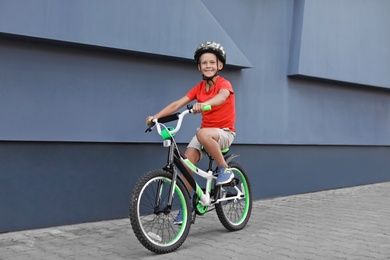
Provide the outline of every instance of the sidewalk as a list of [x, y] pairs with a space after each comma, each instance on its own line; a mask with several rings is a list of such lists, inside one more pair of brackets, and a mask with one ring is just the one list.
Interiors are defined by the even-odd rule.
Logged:
[[202, 217], [198, 217], [183, 245], [175, 252], [163, 255], [157, 255], [148, 251], [138, 242], [133, 233], [128, 219], [124, 219], [42, 229], [0, 234], [0, 260], [27, 259], [31, 260], [84, 259], [111, 259], [213, 259], [217, 257], [223, 259], [362, 259], [390, 259], [390, 182], [382, 183], [271, 199], [254, 201], [251, 219], [246, 228], [237, 232], [229, 232], [220, 224], [215, 212], [211, 212]]

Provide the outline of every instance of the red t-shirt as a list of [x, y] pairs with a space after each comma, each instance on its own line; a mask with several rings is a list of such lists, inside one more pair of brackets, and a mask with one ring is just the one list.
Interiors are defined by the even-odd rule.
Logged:
[[190, 90], [186, 95], [189, 99], [193, 100], [196, 99], [199, 103], [203, 103], [215, 96], [222, 89], [227, 89], [230, 93], [224, 103], [220, 105], [212, 107], [211, 111], [206, 111], [202, 113], [202, 119], [201, 128], [228, 128], [232, 131], [235, 132], [234, 126], [236, 118], [235, 106], [234, 93], [231, 83], [227, 80], [222, 77], [218, 77], [214, 85], [209, 91], [206, 91], [206, 82], [202, 81]]

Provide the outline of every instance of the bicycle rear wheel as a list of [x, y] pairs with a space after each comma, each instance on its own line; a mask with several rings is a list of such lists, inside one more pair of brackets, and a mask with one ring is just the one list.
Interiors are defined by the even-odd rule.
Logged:
[[242, 198], [238, 199], [223, 201], [219, 203], [215, 204], [217, 215], [220, 221], [224, 227], [230, 231], [235, 231], [243, 229], [249, 220], [251, 214], [252, 206], [252, 197], [251, 186], [247, 175], [243, 169], [242, 166], [237, 163], [233, 162], [229, 162], [229, 167], [234, 173], [234, 178], [238, 181], [237, 185], [233, 186], [221, 185], [223, 186], [215, 186], [219, 194], [219, 198], [232, 197], [237, 195], [237, 188], [245, 195]]
[[[190, 199], [187, 191], [182, 181], [178, 179], [175, 185], [171, 209], [167, 206], [172, 180], [172, 174], [162, 169], [158, 169], [149, 172], [142, 176], [135, 185], [130, 197], [129, 216], [133, 230], [137, 238], [142, 245], [151, 251], [159, 254], [168, 253], [173, 251], [180, 247], [188, 235], [191, 226]], [[174, 219], [181, 208], [183, 215], [183, 220], [181, 225], [177, 225], [173, 224]]]

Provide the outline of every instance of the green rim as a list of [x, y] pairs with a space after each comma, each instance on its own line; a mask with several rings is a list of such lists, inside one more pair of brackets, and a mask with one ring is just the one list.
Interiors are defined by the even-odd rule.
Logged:
[[[178, 233], [177, 234], [170, 242], [166, 244], [167, 246], [171, 245], [175, 243], [181, 238], [187, 224], [187, 217], [188, 211], [186, 206], [186, 202], [184, 196], [182, 192], [178, 187], [176, 183], [175, 186], [175, 190], [177, 193], [179, 197], [181, 203], [182, 209], [183, 218], [181, 226]], [[170, 183], [171, 183], [171, 180], [169, 179], [165, 179]]]
[[244, 187], [245, 193], [245, 203], [244, 212], [240, 219], [239, 220], [236, 224], [241, 224], [245, 219], [248, 213], [249, 207], [250, 198], [249, 197], [249, 189], [247, 184], [246, 179], [242, 173], [236, 168], [230, 168], [234, 171], [239, 175]]
[[[155, 242], [155, 241], [148, 239], [151, 241], [156, 244], [165, 246], [169, 246], [176, 243], [182, 236], [186, 228], [187, 222], [187, 218], [188, 210], [187, 210], [185, 198], [182, 192], [179, 188], [177, 184], [175, 184], [175, 191], [177, 194], [179, 198], [181, 205], [183, 216], [183, 221], [177, 234], [172, 240], [164, 244], [160, 244]], [[163, 181], [169, 185], [171, 185], [171, 179], [163, 177], [162, 178], [160, 177]], [[160, 178], [155, 178], [151, 180], [150, 179], [149, 183], [154, 181]], [[140, 207], [139, 203], [142, 200], [138, 200], [138, 207]], [[146, 233], [142, 226], [141, 227], [143, 231], [145, 235]]]

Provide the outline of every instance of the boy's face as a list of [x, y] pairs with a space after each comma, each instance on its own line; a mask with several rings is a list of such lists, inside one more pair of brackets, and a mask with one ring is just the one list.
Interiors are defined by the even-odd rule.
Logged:
[[217, 72], [223, 68], [223, 63], [220, 61], [218, 61], [218, 68], [217, 65], [217, 57], [215, 54], [211, 53], [205, 53], [200, 56], [199, 61], [198, 68], [201, 73], [206, 77], [213, 77]]

